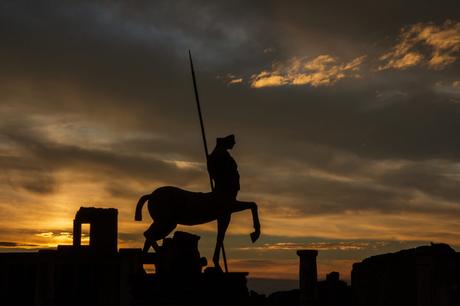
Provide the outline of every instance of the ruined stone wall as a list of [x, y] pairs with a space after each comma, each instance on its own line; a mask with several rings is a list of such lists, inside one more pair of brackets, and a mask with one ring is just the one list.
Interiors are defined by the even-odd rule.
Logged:
[[460, 285], [458, 275], [459, 263], [459, 254], [445, 244], [433, 244], [429, 246], [423, 246], [413, 249], [387, 254], [370, 257], [359, 263], [353, 264], [352, 279], [353, 302], [355, 306], [435, 306], [458, 306]]

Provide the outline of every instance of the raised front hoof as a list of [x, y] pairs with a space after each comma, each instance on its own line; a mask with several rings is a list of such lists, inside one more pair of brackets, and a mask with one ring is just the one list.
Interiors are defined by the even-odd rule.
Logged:
[[250, 234], [251, 241], [253, 242], [253, 243], [258, 240], [258, 239], [260, 236], [260, 231], [256, 231]]

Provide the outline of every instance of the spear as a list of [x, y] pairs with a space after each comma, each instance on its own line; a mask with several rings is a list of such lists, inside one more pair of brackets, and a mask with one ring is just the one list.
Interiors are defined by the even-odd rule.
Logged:
[[[204, 126], [201, 109], [198, 91], [195, 73], [192, 58], [191, 52], [189, 49], [189, 57], [192, 77], [193, 81], [195, 97], [198, 112], [200, 124], [203, 143], [206, 159], [206, 164], [208, 164], [208, 160], [209, 156], [206, 138]], [[222, 244], [222, 253], [224, 264], [226, 274], [227, 272], [228, 274], [228, 269], [226, 255], [223, 243]], [[213, 192], [214, 190], [214, 185], [209, 171], [208, 169], [208, 173], [211, 189]]]

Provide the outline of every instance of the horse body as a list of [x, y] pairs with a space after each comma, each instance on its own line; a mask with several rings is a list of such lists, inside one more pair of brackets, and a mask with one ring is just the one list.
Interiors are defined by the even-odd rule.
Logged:
[[157, 189], [148, 195], [145, 195], [140, 198], [136, 207], [135, 220], [138, 221], [142, 220], [142, 207], [147, 200], [149, 213], [154, 222], [144, 234], [146, 241], [144, 247], [144, 252], [147, 252], [151, 246], [158, 251], [158, 246], [157, 241], [166, 237], [178, 224], [187, 225], [196, 225], [218, 220], [218, 235], [213, 260], [216, 267], [219, 268], [219, 260], [220, 250], [230, 219], [232, 213], [248, 209], [252, 211], [253, 223], [255, 231], [251, 234], [251, 239], [254, 243], [258, 238], [260, 234], [260, 225], [257, 210], [257, 205], [252, 202], [232, 201], [224, 200], [214, 193], [205, 193], [193, 192], [170, 186], [165, 186]]
[[170, 186], [157, 188], [153, 193], [148, 203], [148, 208], [150, 215], [155, 222], [170, 222], [185, 225], [196, 225], [206, 223], [217, 219], [220, 214], [224, 212], [223, 207], [216, 202], [216, 196], [212, 193], [193, 192]]

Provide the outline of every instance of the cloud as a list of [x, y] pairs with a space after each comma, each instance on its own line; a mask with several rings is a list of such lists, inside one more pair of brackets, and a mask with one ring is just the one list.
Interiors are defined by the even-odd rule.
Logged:
[[448, 20], [439, 26], [433, 23], [419, 23], [402, 29], [400, 34], [398, 43], [391, 50], [380, 57], [380, 61], [385, 62], [377, 68], [378, 70], [395, 69], [404, 69], [424, 63], [430, 69], [439, 70], [443, 69], [457, 60], [460, 49], [460, 23], [452, 20]]
[[229, 84], [235, 84], [242, 83], [243, 81], [243, 79], [241, 78], [235, 78], [231, 80], [230, 79]]
[[[104, 148], [107, 143], [102, 146], [88, 148], [82, 143], [67, 144], [49, 138], [47, 134], [35, 128], [32, 122], [23, 117], [22, 122], [13, 127], [9, 125], [0, 127], [3, 136], [16, 146], [9, 149], [7, 155], [0, 156], [0, 163], [5, 169], [9, 169], [8, 173], [11, 182], [33, 192], [40, 193], [49, 193], [55, 190], [52, 175], [56, 171], [71, 170], [76, 172], [91, 173], [95, 171], [110, 178], [115, 174], [122, 175], [125, 179], [132, 178], [144, 179], [161, 177], [160, 173], [166, 173], [185, 181], [193, 178], [200, 170], [197, 162], [181, 161], [171, 161], [161, 154], [155, 156], [135, 155], [136, 151], [120, 152], [112, 148]], [[38, 166], [40, 176], [34, 175]], [[180, 173], [182, 175], [174, 175]]]
[[[73, 236], [72, 232], [69, 232], [59, 231], [57, 232], [42, 232], [34, 234], [37, 237], [39, 237], [43, 244], [42, 243], [41, 247], [55, 247], [60, 244], [72, 244], [73, 242]], [[82, 233], [82, 237], [81, 240], [83, 244], [88, 244], [89, 242], [89, 238], [88, 234]]]
[[[422, 161], [392, 160], [379, 160], [365, 159], [336, 152], [336, 154], [321, 160], [304, 156], [304, 161], [309, 160], [311, 163], [293, 162], [282, 165], [279, 160], [272, 168], [269, 161], [260, 172], [250, 173], [250, 177], [243, 176], [245, 189], [252, 193], [246, 197], [254, 198], [262, 205], [263, 215], [268, 218], [274, 217], [277, 221], [269, 221], [277, 223], [284, 219], [288, 222], [298, 219], [298, 227], [308, 227], [307, 223], [314, 224], [321, 223], [330, 218], [334, 219], [333, 224], [337, 224], [334, 216], [346, 215], [347, 221], [359, 215], [366, 215], [371, 218], [385, 215], [390, 221], [391, 216], [404, 215], [413, 216], [417, 214], [428, 215], [433, 219], [452, 218], [460, 215], [460, 207], [458, 203], [459, 192], [457, 187], [459, 182], [458, 164], [440, 160]], [[308, 216], [319, 220], [308, 220]], [[312, 231], [323, 231], [315, 227]], [[442, 236], [450, 239], [443, 232]]]
[[398, 50], [393, 53], [394, 54], [388, 53], [384, 55], [379, 59], [383, 61], [388, 60], [387, 64], [378, 68], [379, 70], [383, 70], [391, 68], [396, 69], [405, 69], [409, 67], [414, 66], [420, 63], [424, 56], [419, 53], [413, 52], [409, 52], [402, 55], [397, 54], [403, 52], [400, 50]]
[[58, 186], [58, 182], [53, 175], [48, 173], [47, 169], [37, 169], [29, 168], [31, 169], [15, 170], [10, 171], [6, 174], [9, 176], [9, 183], [12, 188], [20, 187], [29, 192], [46, 195], [57, 191]]
[[224, 76], [217, 76], [216, 78], [221, 80], [225, 83], [229, 85], [233, 85], [242, 83], [243, 82], [243, 78], [239, 76], [234, 75], [234, 74], [229, 73]]
[[359, 70], [361, 65], [367, 56], [360, 56], [347, 63], [337, 63], [337, 59], [327, 54], [324, 55], [320, 55], [313, 59], [295, 57], [286, 62], [278, 63], [274, 64], [271, 71], [263, 71], [257, 74], [252, 75], [251, 80], [251, 87], [255, 88], [270, 87], [288, 85], [309, 85], [314, 87], [331, 85], [344, 78], [355, 78], [360, 77]]
[[24, 248], [37, 247], [40, 245], [35, 244], [21, 243], [17, 242], [13, 242], [7, 241], [9, 242], [4, 241], [0, 241], [0, 247], [15, 248]]
[[329, 251], [333, 250], [337, 251], [351, 251], [367, 249], [374, 248], [381, 248], [384, 244], [384, 242], [376, 243], [372, 246], [367, 242], [363, 242], [343, 241], [341, 242], [323, 242], [301, 243], [290, 242], [270, 243], [263, 244], [262, 246], [251, 246], [241, 248], [244, 250], [259, 250], [263, 251], [284, 250], [292, 250], [294, 251], [300, 249], [315, 249], [321, 251]]
[[460, 80], [456, 80], [452, 81], [440, 81], [435, 84], [434, 88], [437, 92], [451, 96], [455, 98], [459, 98], [460, 96]]
[[[59, 245], [68, 245], [73, 243], [72, 232], [60, 230], [44, 231], [33, 229], [17, 229], [13, 230], [6, 230], [11, 238], [15, 239], [20, 237], [25, 239], [28, 242], [4, 241], [0, 242], [0, 247], [15, 249], [34, 249], [55, 248]], [[83, 227], [82, 240], [83, 244], [89, 244], [89, 226], [84, 228]], [[69, 224], [72, 222], [69, 220]], [[17, 235], [20, 233], [22, 235]]]

